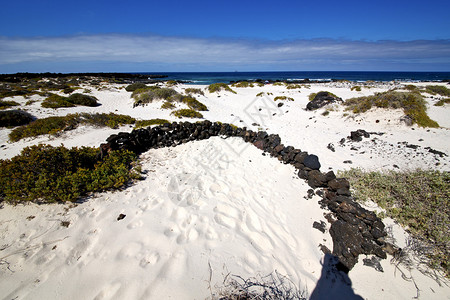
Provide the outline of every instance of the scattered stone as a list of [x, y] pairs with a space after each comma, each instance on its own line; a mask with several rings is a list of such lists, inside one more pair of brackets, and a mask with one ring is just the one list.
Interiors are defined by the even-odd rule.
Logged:
[[126, 215], [121, 213], [117, 218], [117, 221], [119, 221], [125, 218], [126, 216]]
[[320, 223], [315, 221], [313, 224], [313, 228], [317, 229], [323, 233], [325, 233], [326, 229], [326, 223], [322, 221], [320, 221]]
[[307, 196], [303, 197], [307, 200], [308, 200], [312, 199], [315, 194], [315, 193], [313, 189], [309, 189], [307, 192]]
[[331, 143], [329, 143], [327, 147], [327, 149], [332, 150], [330, 151], [335, 152], [335, 148], [333, 144]]
[[370, 138], [370, 134], [364, 130], [360, 129], [356, 130], [358, 131], [351, 131], [350, 137], [349, 138], [354, 141], [358, 142], [362, 141], [362, 137], [369, 138]]
[[313, 170], [319, 170], [321, 166], [318, 158], [316, 155], [310, 154], [312, 155], [307, 155], [304, 159], [303, 164], [306, 165], [304, 166]]
[[279, 102], [277, 105], [277, 107], [281, 107], [285, 104], [283, 102]]
[[350, 160], [346, 160], [342, 162], [345, 164], [352, 164], [352, 161]]
[[368, 266], [373, 268], [377, 271], [380, 272], [384, 272], [384, 271], [380, 263], [380, 258], [378, 258], [374, 256], [373, 255], [371, 259], [367, 258], [364, 258], [363, 261], [363, 265]]
[[68, 228], [70, 224], [70, 221], [61, 221], [61, 226]]

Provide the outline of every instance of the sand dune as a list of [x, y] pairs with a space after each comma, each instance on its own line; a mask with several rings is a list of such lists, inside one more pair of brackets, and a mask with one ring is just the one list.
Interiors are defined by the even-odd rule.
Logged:
[[[437, 282], [417, 271], [390, 264], [390, 257], [380, 262], [383, 272], [363, 265], [362, 258], [348, 276], [330, 271], [329, 258], [323, 255], [319, 244], [332, 249], [331, 236], [312, 227], [314, 222], [327, 222], [318, 203], [320, 196], [305, 200], [309, 186], [298, 177], [293, 166], [285, 165], [238, 138], [213, 137], [207, 140], [191, 142], [172, 148], [153, 149], [140, 156], [145, 179], [121, 191], [96, 194], [75, 205], [4, 205], [0, 212], [0, 292], [2, 299], [204, 299], [218, 294], [226, 278], [234, 274], [245, 278], [277, 272], [289, 278], [296, 286], [314, 299], [400, 299], [411, 299], [419, 293], [420, 299], [450, 299], [450, 289], [447, 281]], [[226, 122], [279, 134], [284, 143], [318, 155], [324, 171], [360, 167], [373, 170], [394, 169], [434, 168], [450, 171], [449, 157], [438, 157], [429, 152], [426, 146], [450, 154], [450, 132], [448, 128], [430, 129], [406, 126], [399, 121], [403, 112], [375, 110], [363, 115], [344, 117], [341, 107], [327, 115], [304, 111], [309, 93], [327, 89], [343, 98], [385, 90], [387, 86], [355, 92], [346, 87], [316, 84], [309, 89], [287, 90], [283, 87], [269, 86], [258, 88], [236, 89], [237, 95], [224, 92], [197, 97], [210, 109], [203, 114], [208, 120]], [[1, 131], [1, 159], [17, 155], [23, 147], [38, 143], [71, 146], [98, 146], [111, 134], [120, 131], [131, 131], [130, 127], [111, 129], [82, 127], [57, 137], [45, 136], [7, 144], [8, 128]], [[176, 120], [167, 111], [159, 109], [160, 103], [134, 109], [128, 92], [111, 85], [108, 90], [92, 92], [102, 103], [94, 112], [115, 112], [145, 119], [160, 117]], [[358, 143], [338, 143], [352, 131], [361, 128], [369, 132], [384, 132]], [[85, 108], [51, 110], [40, 108], [36, 102], [30, 109], [35, 115], [44, 116], [94, 110]], [[281, 107], [255, 95], [262, 91], [294, 97], [295, 101], [287, 102]], [[407, 233], [389, 220], [398, 245], [404, 245]], [[446, 124], [445, 106], [441, 111], [434, 107], [435, 116], [441, 124]], [[261, 107], [269, 107], [259, 115], [253, 114]], [[419, 145], [416, 149], [405, 147], [403, 143]], [[414, 279], [402, 278], [401, 271]], [[327, 147], [331, 142], [334, 146], [334, 152]], [[176, 88], [181, 91], [186, 87], [181, 85]]]

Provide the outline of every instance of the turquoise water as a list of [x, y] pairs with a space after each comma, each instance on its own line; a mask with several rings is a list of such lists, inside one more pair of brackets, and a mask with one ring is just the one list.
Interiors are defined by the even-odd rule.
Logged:
[[277, 81], [275, 80], [301, 80], [306, 79], [322, 81], [340, 80], [361, 81], [391, 81], [395, 80], [404, 81], [444, 81], [450, 79], [450, 72], [340, 72], [336, 71], [330, 72], [313, 72], [308, 72], [193, 72], [141, 73], [139, 74], [159, 74], [168, 76], [164, 80], [178, 80], [196, 84], [208, 84], [220, 82], [228, 83], [234, 81], [256, 80], [256, 79]]

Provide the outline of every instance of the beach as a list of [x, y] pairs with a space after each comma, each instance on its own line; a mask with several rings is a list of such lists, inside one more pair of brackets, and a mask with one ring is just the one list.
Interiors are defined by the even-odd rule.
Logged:
[[[308, 198], [309, 184], [298, 176], [298, 170], [237, 137], [212, 136], [208, 139], [148, 150], [139, 156], [143, 179], [120, 190], [93, 194], [77, 203], [55, 204], [2, 204], [0, 211], [0, 293], [4, 299], [218, 299], [231, 278], [263, 278], [270, 274], [278, 274], [293, 284], [306, 298], [317, 299], [431, 299], [450, 299], [450, 283], [442, 276], [437, 280], [425, 275], [417, 269], [392, 263], [392, 256], [379, 260], [378, 268], [369, 267], [362, 261], [376, 256], [359, 255], [358, 264], [347, 274], [333, 269], [322, 247], [333, 249], [333, 241], [329, 231], [328, 210], [318, 204], [322, 197], [316, 193]], [[318, 156], [322, 173], [360, 168], [367, 171], [408, 170], [420, 169], [450, 172], [450, 132], [449, 105], [434, 106], [442, 97], [425, 93], [429, 117], [439, 124], [440, 128], [426, 128], [405, 123], [403, 109], [373, 108], [364, 113], [353, 113], [337, 102], [315, 110], [306, 110], [310, 94], [327, 91], [344, 100], [394, 89], [405, 90], [405, 86], [448, 85], [444, 83], [428, 83], [376, 82], [365, 85], [343, 81], [305, 84], [289, 90], [286, 85], [273, 83], [250, 87], [231, 87], [233, 91], [208, 92], [206, 85], [176, 84], [170, 87], [183, 95], [187, 89], [197, 88], [204, 92], [194, 96], [209, 109], [201, 112], [204, 120], [232, 124], [238, 127], [279, 135], [283, 144]], [[178, 122], [203, 120], [174, 117], [169, 109], [161, 109], [162, 100], [136, 107], [126, 84], [102, 82], [99, 86], [81, 85], [81, 89], [96, 97], [100, 105], [96, 107], [44, 108], [40, 105], [45, 98], [39, 95], [10, 97], [34, 116], [41, 118], [78, 113], [112, 113], [128, 115], [139, 120], [160, 118]], [[0, 132], [0, 159], [9, 159], [19, 154], [26, 147], [38, 144], [71, 147], [98, 147], [112, 135], [133, 130], [133, 124], [114, 128], [102, 128], [83, 125], [73, 130], [10, 142], [8, 136], [13, 129], [3, 127]], [[408, 233], [391, 219], [385, 218], [384, 222], [395, 245], [401, 248], [407, 246]], [[359, 139], [351, 139], [352, 133], [360, 130], [367, 132]], [[381, 211], [375, 204], [366, 204], [368, 210]], [[314, 222], [323, 224], [323, 232], [313, 227]], [[185, 103], [174, 103], [176, 109], [186, 108]]]

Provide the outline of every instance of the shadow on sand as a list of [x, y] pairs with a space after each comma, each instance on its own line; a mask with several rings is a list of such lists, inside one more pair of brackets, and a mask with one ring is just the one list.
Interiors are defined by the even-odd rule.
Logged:
[[345, 272], [338, 270], [339, 259], [331, 254], [325, 254], [324, 261], [322, 265], [322, 271], [321, 276], [315, 288], [310, 297], [310, 300], [320, 300], [331, 299], [336, 300], [341, 299], [350, 300], [363, 300], [362, 297], [354, 293], [352, 286], [351, 280]]

